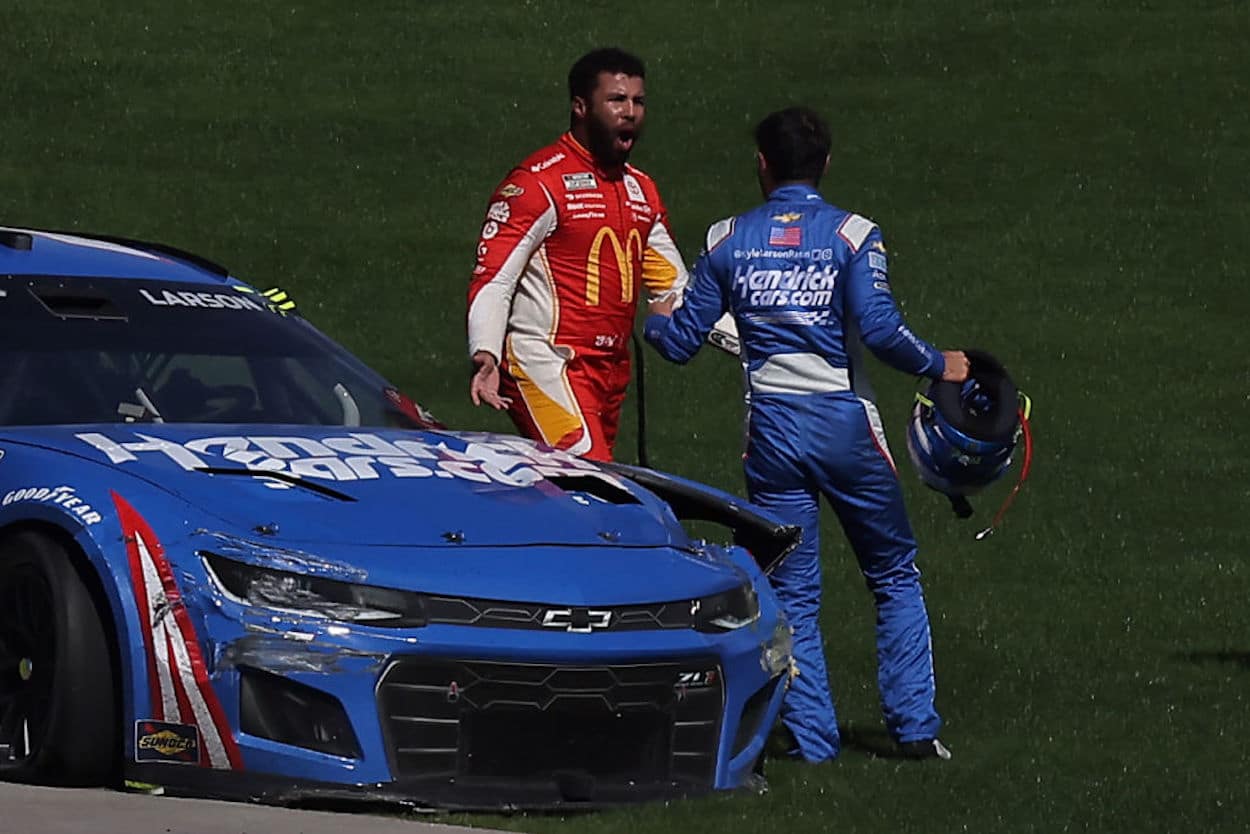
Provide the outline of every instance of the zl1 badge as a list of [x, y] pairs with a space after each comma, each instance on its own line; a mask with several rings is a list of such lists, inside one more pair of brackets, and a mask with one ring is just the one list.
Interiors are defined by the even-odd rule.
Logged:
[[196, 726], [151, 720], [136, 721], [135, 730], [135, 762], [162, 762], [192, 764], [199, 764], [200, 756], [199, 734]]

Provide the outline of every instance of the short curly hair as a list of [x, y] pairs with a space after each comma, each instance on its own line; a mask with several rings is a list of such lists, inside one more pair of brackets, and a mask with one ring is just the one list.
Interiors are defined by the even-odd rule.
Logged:
[[570, 99], [577, 98], [589, 99], [597, 86], [599, 74], [605, 72], [612, 74], [622, 73], [630, 77], [645, 78], [645, 67], [641, 59], [630, 53], [615, 47], [606, 47], [594, 50], [584, 55], [574, 63], [568, 74], [568, 87]]

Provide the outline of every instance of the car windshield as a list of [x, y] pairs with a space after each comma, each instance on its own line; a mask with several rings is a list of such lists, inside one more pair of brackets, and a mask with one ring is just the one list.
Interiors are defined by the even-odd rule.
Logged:
[[370, 369], [299, 316], [279, 313], [259, 296], [225, 284], [218, 286], [145, 280], [0, 276], [0, 425], [39, 425], [136, 422], [254, 423], [386, 427], [429, 427], [434, 421]]

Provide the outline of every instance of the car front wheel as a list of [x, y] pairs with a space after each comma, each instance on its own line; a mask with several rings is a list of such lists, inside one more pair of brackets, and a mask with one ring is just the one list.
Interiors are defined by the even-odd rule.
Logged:
[[64, 545], [40, 533], [25, 530], [0, 540], [0, 779], [48, 784], [107, 785], [116, 776], [118, 761], [118, 724], [113, 666], [101, 611]]

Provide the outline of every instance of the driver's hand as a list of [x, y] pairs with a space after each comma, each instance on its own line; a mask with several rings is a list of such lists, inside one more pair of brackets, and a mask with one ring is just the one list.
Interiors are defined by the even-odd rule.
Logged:
[[660, 315], [668, 317], [671, 316], [676, 304], [676, 298], [675, 294], [669, 293], [650, 300], [648, 304], [648, 315]]
[[471, 380], [470, 389], [470, 396], [473, 404], [479, 406], [484, 402], [498, 410], [506, 409], [511, 403], [511, 399], [499, 394], [500, 377], [497, 359], [487, 351], [477, 351], [472, 358], [476, 369]]
[[968, 378], [970, 371], [970, 365], [967, 355], [962, 351], [942, 351], [945, 367], [941, 380], [947, 382], [964, 382]]

